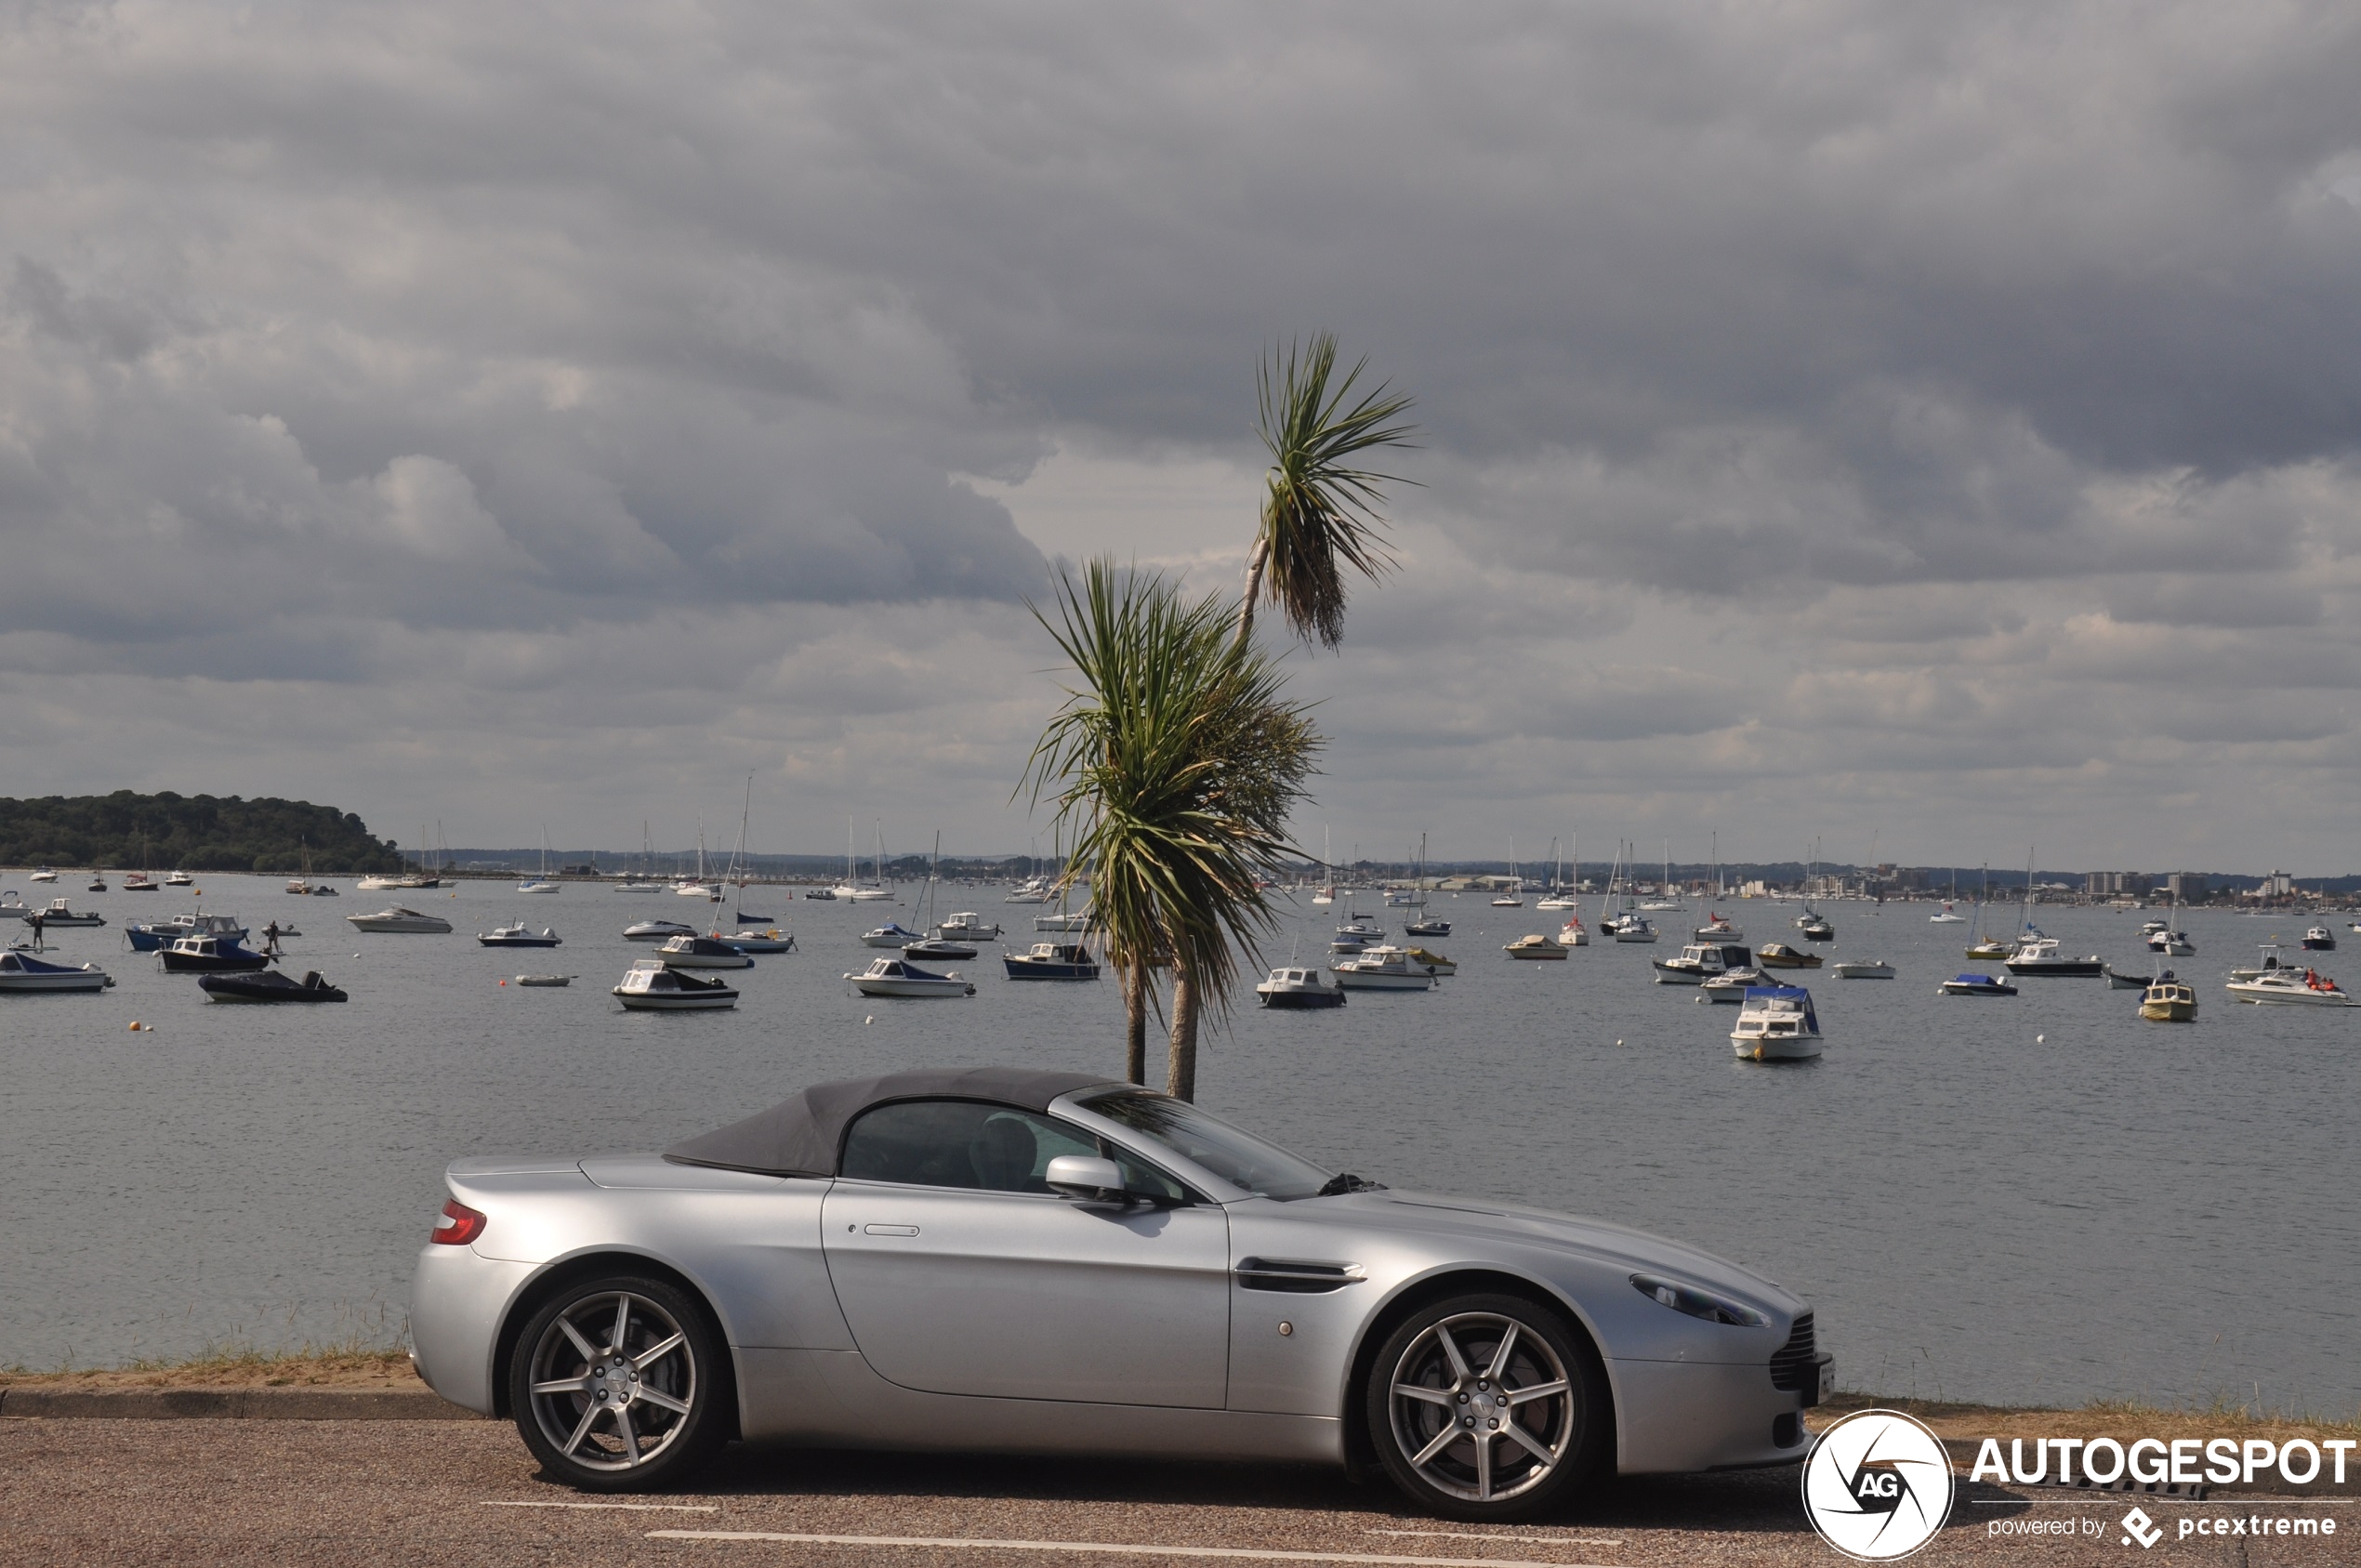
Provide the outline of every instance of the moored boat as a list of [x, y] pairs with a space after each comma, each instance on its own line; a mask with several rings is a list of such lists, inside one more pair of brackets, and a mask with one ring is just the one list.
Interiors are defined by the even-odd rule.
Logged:
[[2102, 968], [2110, 989], [2124, 990], [2145, 990], [2151, 982], [2148, 977], [2117, 972], [2109, 965]]
[[766, 926], [758, 929], [740, 929], [723, 939], [731, 945], [746, 954], [777, 954], [796, 951], [796, 940], [792, 933], [780, 931], [775, 926]]
[[863, 933], [859, 939], [864, 945], [876, 948], [888, 948], [899, 951], [910, 943], [924, 940], [923, 933], [903, 926], [897, 921], [890, 920], [881, 926]]
[[956, 912], [935, 927], [934, 934], [937, 938], [954, 941], [980, 942], [996, 940], [1002, 933], [1002, 928], [998, 923], [986, 920], [978, 912]]
[[944, 997], [974, 995], [975, 986], [953, 973], [936, 973], [897, 957], [879, 956], [864, 973], [844, 975], [864, 995], [876, 997]]
[[1341, 988], [1326, 983], [1318, 968], [1289, 966], [1272, 969], [1268, 978], [1254, 988], [1262, 1007], [1274, 1009], [1311, 1009], [1345, 1006], [1346, 995]]
[[1457, 969], [1457, 963], [1446, 956], [1423, 947], [1414, 946], [1407, 950], [1410, 957], [1414, 962], [1423, 965], [1432, 973], [1440, 977], [1455, 975]]
[[2012, 982], [1986, 973], [1972, 972], [1958, 974], [1954, 979], [1943, 982], [1939, 989], [1942, 994], [1953, 995], [2017, 995], [2019, 991]]
[[1437, 916], [1405, 923], [1405, 933], [1408, 936], [1446, 938], [1452, 934], [1452, 922]]
[[1076, 943], [1035, 942], [1022, 955], [1003, 953], [1003, 965], [1009, 980], [1097, 980], [1101, 968], [1086, 945]]
[[1530, 933], [1504, 945], [1504, 951], [1513, 959], [1537, 960], [1564, 960], [1570, 950], [1555, 939], [1541, 933]]
[[979, 949], [960, 941], [940, 937], [919, 939], [904, 945], [901, 950], [905, 957], [919, 960], [950, 962], [972, 960], [978, 956]]
[[1742, 1005], [1747, 990], [1775, 983], [1760, 968], [1731, 969], [1702, 982], [1698, 988], [1700, 1001], [1721, 1004]]
[[1570, 948], [1590, 945], [1589, 933], [1577, 916], [1570, 916], [1556, 937], [1561, 945]]
[[552, 948], [561, 944], [561, 941], [552, 929], [545, 929], [536, 935], [521, 920], [508, 926], [496, 927], [489, 933], [477, 933], [480, 945], [490, 947]]
[[2099, 978], [2106, 968], [2102, 958], [2095, 955], [2076, 957], [2064, 953], [2060, 942], [2030, 928], [2014, 951], [2004, 962], [2011, 973], [2023, 977], [2077, 978]]
[[1658, 941], [1658, 930], [1644, 916], [1634, 912], [1627, 912], [1616, 922], [1612, 933], [1616, 943], [1653, 943]]
[[206, 935], [188, 935], [178, 938], [159, 952], [161, 967], [167, 973], [222, 973], [260, 970], [270, 962], [269, 955], [245, 948], [233, 938]]
[[662, 943], [680, 935], [693, 936], [698, 934], [694, 927], [679, 922], [658, 919], [651, 919], [639, 922], [626, 928], [622, 933], [625, 939], [631, 942]]
[[207, 973], [201, 975], [197, 984], [214, 1002], [259, 1004], [281, 1003], [343, 1003], [349, 1000], [346, 992], [325, 982], [316, 971], [307, 971], [300, 982], [275, 969], [250, 973]]
[[696, 935], [674, 936], [657, 949], [656, 961], [670, 968], [736, 969], [752, 968], [755, 960], [741, 949], [719, 939]]
[[2196, 1016], [2198, 1001], [2193, 987], [2178, 980], [2170, 970], [2158, 975], [2143, 990], [2139, 1014], [2143, 1019], [2156, 1021], [2193, 1021]]
[[1818, 955], [1796, 949], [1783, 942], [1774, 942], [1766, 943], [1757, 951], [1756, 959], [1759, 966], [1766, 969], [1815, 969], [1823, 967], [1823, 958]]
[[703, 980], [673, 968], [658, 959], [638, 960], [620, 984], [611, 989], [625, 1008], [632, 1010], [710, 1010], [734, 1008], [740, 994], [721, 980]]
[[1754, 968], [1753, 955], [1743, 945], [1698, 942], [1684, 946], [1677, 957], [1652, 961], [1655, 983], [1699, 985], [1730, 970]]
[[345, 917], [356, 929], [368, 932], [405, 934], [434, 934], [448, 933], [454, 929], [451, 922], [444, 918], [396, 905], [370, 915], [358, 915]]
[[1346, 990], [1398, 991], [1427, 991], [1436, 984], [1432, 971], [1412, 960], [1405, 949], [1389, 949], [1366, 951], [1357, 957], [1341, 960], [1330, 966], [1338, 987]]
[[1698, 942], [1733, 942], [1744, 941], [1744, 933], [1741, 928], [1717, 913], [1711, 913], [1707, 922], [1694, 929], [1692, 935], [1694, 940]]
[[2262, 975], [2252, 980], [2229, 982], [2224, 988], [2237, 1000], [2262, 1005], [2328, 1007], [2348, 1007], [2355, 1005], [2354, 999], [2342, 991], [2336, 982], [2308, 968], [2297, 971], [2291, 965]]
[[28, 910], [23, 917], [30, 923], [37, 918], [46, 929], [100, 928], [107, 924], [106, 918], [93, 912], [74, 912], [64, 898], [58, 898], [43, 908]]
[[2337, 944], [2336, 938], [2327, 926], [2314, 926], [2306, 930], [2301, 941], [2301, 948], [2306, 951], [2324, 952], [2335, 952]]
[[88, 993], [101, 991], [115, 984], [113, 979], [92, 964], [73, 966], [52, 963], [24, 952], [12, 949], [0, 952], [0, 992], [31, 994], [52, 993]]
[[251, 933], [234, 916], [185, 913], [164, 921], [145, 923], [130, 922], [124, 928], [126, 940], [134, 951], [148, 952], [158, 951], [182, 936], [200, 934], [228, 937], [242, 942]]
[[1757, 986], [1747, 989], [1740, 1015], [1730, 1034], [1735, 1056], [1759, 1062], [1809, 1060], [1822, 1054], [1824, 1044], [1809, 991], [1800, 986]]
[[1836, 963], [1831, 968], [1831, 972], [1838, 978], [1847, 980], [1892, 980], [1895, 978], [1895, 968], [1889, 962], [1880, 959], [1868, 961], [1853, 960]]

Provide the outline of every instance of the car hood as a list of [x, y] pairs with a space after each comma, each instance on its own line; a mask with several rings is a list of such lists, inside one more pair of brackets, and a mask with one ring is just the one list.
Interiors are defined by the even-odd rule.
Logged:
[[1387, 1190], [1308, 1200], [1344, 1222], [1396, 1232], [1539, 1248], [1636, 1272], [1673, 1272], [1698, 1285], [1719, 1287], [1792, 1313], [1803, 1303], [1775, 1282], [1740, 1265], [1687, 1244], [1609, 1221], [1525, 1206], [1443, 1194]]

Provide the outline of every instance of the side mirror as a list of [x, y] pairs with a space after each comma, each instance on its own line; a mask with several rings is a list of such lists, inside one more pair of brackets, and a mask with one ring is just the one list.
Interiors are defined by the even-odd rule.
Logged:
[[1043, 1178], [1047, 1185], [1060, 1195], [1077, 1202], [1126, 1202], [1128, 1197], [1124, 1178], [1116, 1162], [1105, 1158], [1063, 1154], [1050, 1159]]

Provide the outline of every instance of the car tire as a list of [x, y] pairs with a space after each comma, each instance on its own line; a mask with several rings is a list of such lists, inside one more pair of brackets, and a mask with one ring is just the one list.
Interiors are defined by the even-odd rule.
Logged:
[[1595, 1354], [1583, 1335], [1557, 1312], [1520, 1297], [1488, 1293], [1449, 1297], [1410, 1315], [1389, 1335], [1371, 1364], [1364, 1399], [1367, 1438], [1390, 1479], [1418, 1506], [1442, 1517], [1472, 1522], [1504, 1522], [1531, 1518], [1563, 1505], [1594, 1478], [1611, 1449], [1611, 1406]]
[[582, 1491], [609, 1492], [654, 1490], [679, 1483], [705, 1464], [732, 1433], [734, 1393], [719, 1331], [704, 1304], [667, 1281], [615, 1274], [570, 1282], [539, 1305], [519, 1336], [508, 1370], [510, 1407], [525, 1443], [551, 1478]]

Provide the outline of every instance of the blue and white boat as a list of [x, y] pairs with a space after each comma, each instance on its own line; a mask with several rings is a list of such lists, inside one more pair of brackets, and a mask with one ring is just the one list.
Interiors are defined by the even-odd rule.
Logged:
[[864, 945], [899, 950], [912, 943], [927, 940], [923, 932], [904, 928], [896, 921], [890, 920], [883, 925], [864, 933], [860, 939]]
[[1760, 1062], [1808, 1060], [1821, 1056], [1824, 1045], [1811, 995], [1807, 988], [1786, 986], [1753, 986], [1746, 991], [1741, 1012], [1730, 1035], [1736, 1057]]
[[99, 992], [115, 984], [112, 979], [94, 965], [68, 966], [47, 962], [20, 950], [0, 951], [0, 993]]
[[1092, 981], [1100, 978], [1101, 967], [1087, 946], [1072, 943], [1038, 942], [1022, 955], [1004, 954], [1003, 962], [1009, 980]]

